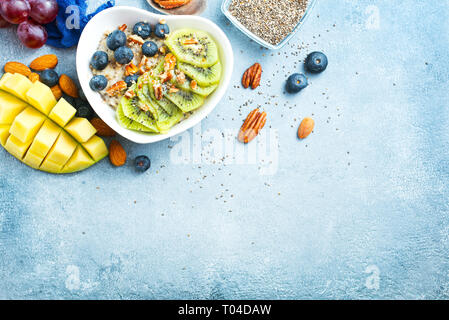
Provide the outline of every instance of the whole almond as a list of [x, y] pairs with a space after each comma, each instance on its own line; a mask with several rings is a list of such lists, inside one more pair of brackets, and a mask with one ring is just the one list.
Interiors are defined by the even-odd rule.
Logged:
[[4, 71], [7, 73], [11, 73], [13, 74], [18, 73], [23, 75], [27, 77], [31, 74], [31, 70], [25, 65], [19, 62], [7, 62], [4, 67]]
[[110, 162], [115, 166], [120, 167], [118, 166], [123, 166], [126, 162], [127, 156], [125, 151], [121, 144], [116, 140], [112, 140], [110, 144], [109, 150], [109, 154]]
[[38, 71], [42, 71], [48, 69], [53, 69], [57, 66], [58, 62], [58, 60], [57, 56], [53, 54], [48, 54], [50, 55], [44, 55], [37, 58], [31, 62], [30, 67], [32, 69]]
[[58, 86], [60, 85], [57, 85], [53, 87], [52, 86], [51, 91], [52, 91], [54, 96], [55, 96], [56, 100], [59, 100], [62, 96], [62, 92], [60, 87]]
[[73, 80], [68, 76], [64, 74], [63, 73], [60, 77], [59, 82], [59, 86], [63, 92], [70, 96], [74, 98], [78, 98], [79, 97], [78, 90]]
[[307, 117], [303, 119], [298, 129], [298, 135], [299, 139], [304, 139], [309, 136], [312, 131], [313, 131], [314, 127], [315, 124], [313, 119], [308, 117]]
[[33, 82], [33, 83], [37, 81], [40, 81], [40, 75], [36, 73], [32, 72], [28, 77], [31, 82]]
[[106, 137], [111, 137], [116, 135], [116, 132], [105, 123], [102, 119], [98, 118], [94, 118], [90, 120], [91, 123], [97, 131], [97, 133], [99, 136]]

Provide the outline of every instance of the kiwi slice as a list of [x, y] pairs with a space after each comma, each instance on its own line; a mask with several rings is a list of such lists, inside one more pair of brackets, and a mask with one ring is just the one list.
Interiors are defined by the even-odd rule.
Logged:
[[135, 91], [141, 103], [145, 104], [149, 109], [149, 111], [152, 115], [152, 118], [156, 120], [158, 119], [158, 106], [154, 104], [150, 96], [149, 90], [149, 86], [148, 85], [143, 83], [143, 81], [144, 77], [142, 76], [140, 77], [139, 77]]
[[152, 114], [148, 111], [144, 111], [138, 106], [142, 103], [137, 96], [131, 99], [128, 99], [124, 96], [121, 101], [123, 112], [126, 117], [139, 123], [143, 125], [154, 132], [159, 132], [159, 131], [156, 125], [156, 121], [152, 118]]
[[123, 111], [122, 104], [123, 103], [119, 103], [119, 104], [116, 111], [117, 119], [118, 123], [123, 127], [127, 128], [131, 130], [139, 131], [144, 132], [154, 132], [152, 129], [148, 128], [141, 124], [126, 117]]
[[172, 83], [174, 83], [176, 87], [184, 90], [193, 92], [205, 97], [209, 96], [218, 86], [218, 84], [216, 84], [209, 86], [203, 87], [198, 85], [193, 89], [192, 89], [190, 80], [186, 80], [183, 84], [181, 84], [175, 80], [172, 80]]
[[212, 66], [207, 68], [203, 68], [195, 66], [185, 63], [180, 62], [176, 65], [178, 69], [188, 75], [191, 79], [196, 80], [199, 85], [204, 87], [213, 85], [219, 83], [221, 75], [222, 68], [220, 62], [219, 62]]
[[212, 38], [206, 33], [201, 31], [189, 29], [181, 29], [171, 33], [165, 41], [165, 43], [173, 54], [177, 57], [178, 60], [200, 67], [210, 67], [217, 63], [219, 58], [216, 44]]
[[164, 72], [164, 64], [165, 62], [163, 58], [159, 60], [159, 61], [152, 70], [152, 72], [153, 78], [157, 77], [160, 74]]
[[160, 100], [155, 100], [158, 105], [167, 113], [170, 115], [172, 115], [176, 113], [179, 109], [174, 103], [164, 97]]
[[181, 89], [176, 92], [172, 93], [166, 93], [165, 96], [168, 99], [184, 112], [189, 112], [198, 108], [203, 105], [205, 98], [195, 93]]
[[175, 106], [176, 109], [173, 110], [173, 114], [166, 113], [165, 111], [162, 112], [159, 119], [160, 119], [156, 124], [161, 133], [164, 133], [168, 131], [172, 127], [176, 124], [182, 119], [184, 114], [183, 113], [180, 109]]

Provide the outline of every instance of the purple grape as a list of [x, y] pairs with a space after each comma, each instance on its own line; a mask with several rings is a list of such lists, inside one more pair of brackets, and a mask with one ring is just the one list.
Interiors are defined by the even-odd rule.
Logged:
[[42, 47], [46, 42], [48, 37], [47, 32], [44, 27], [31, 20], [26, 20], [28, 21], [23, 22], [18, 26], [17, 33], [19, 38], [24, 45], [29, 48], [36, 49]]
[[27, 20], [30, 13], [31, 8], [28, 1], [24, 0], [2, 0], [0, 3], [0, 12], [3, 18], [8, 22], [14, 24], [19, 24]]
[[58, 13], [58, 5], [56, 0], [28, 0], [29, 4], [30, 4], [31, 8], [30, 16], [37, 22], [41, 24], [47, 24], [55, 20]]
[[10, 26], [11, 24], [7, 21], [0, 15], [0, 28], [5, 28]]

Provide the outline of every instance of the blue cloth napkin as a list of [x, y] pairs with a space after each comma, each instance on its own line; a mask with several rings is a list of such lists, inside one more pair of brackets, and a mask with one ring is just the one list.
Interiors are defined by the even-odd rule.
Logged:
[[[45, 27], [48, 33], [48, 37], [47, 44], [54, 47], [61, 48], [69, 48], [78, 44], [79, 39], [84, 28], [90, 19], [99, 12], [115, 5], [115, 0], [108, 1], [100, 6], [91, 14], [87, 14], [88, 2], [87, 0], [57, 0], [59, 7], [59, 11], [56, 20], [49, 24], [45, 25]], [[79, 10], [79, 22], [72, 19], [78, 16], [78, 12]], [[76, 6], [76, 7], [69, 7], [71, 6]], [[76, 10], [77, 6], [78, 10]]]

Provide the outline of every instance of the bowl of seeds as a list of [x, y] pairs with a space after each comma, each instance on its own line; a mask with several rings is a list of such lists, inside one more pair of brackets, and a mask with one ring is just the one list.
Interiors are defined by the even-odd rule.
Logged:
[[312, 10], [317, 0], [224, 0], [222, 6], [222, 12], [233, 24], [250, 38], [264, 47], [271, 49], [281, 49], [301, 27]]

